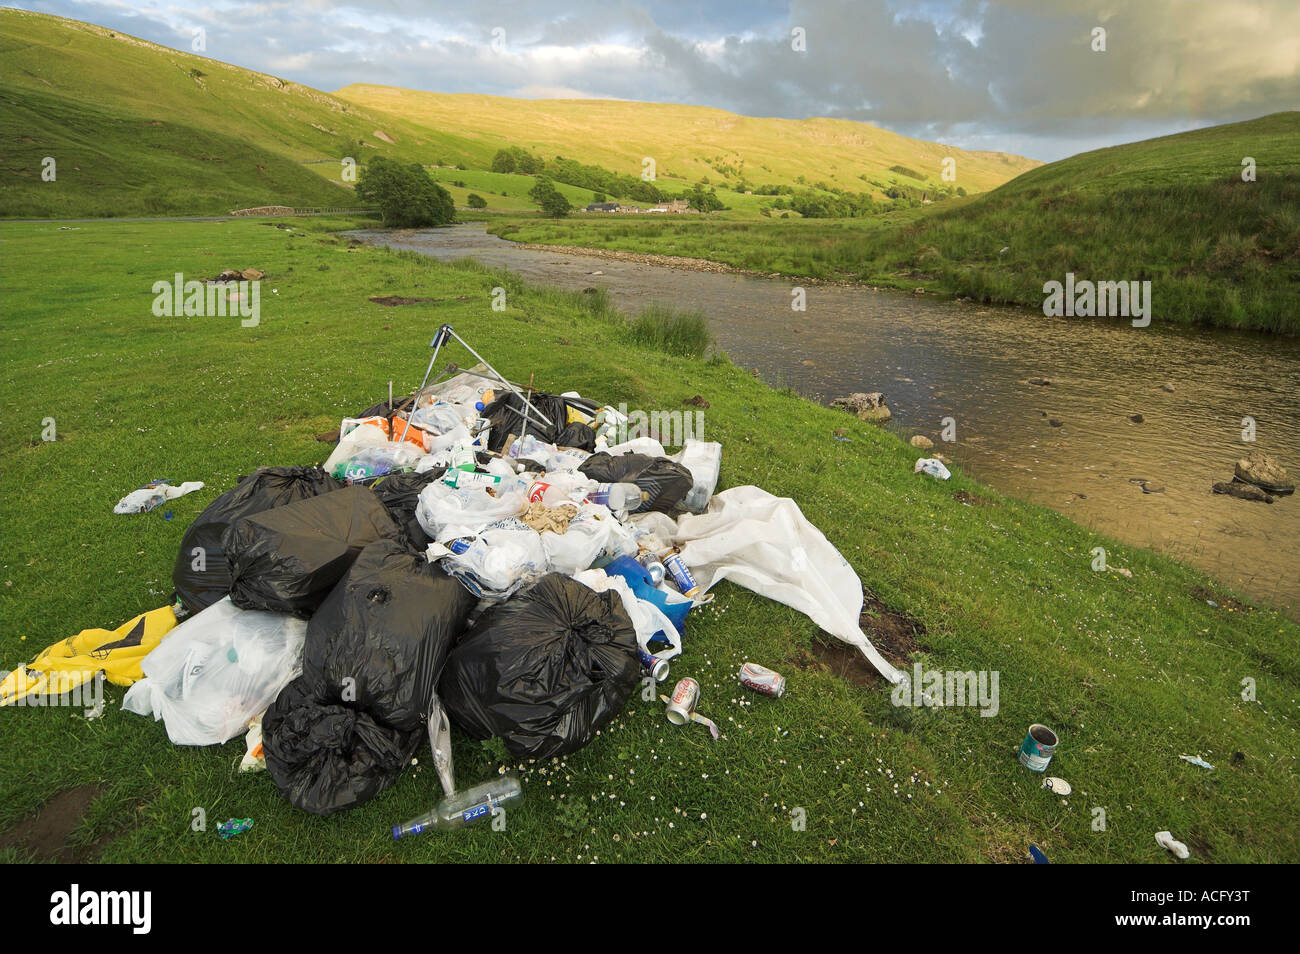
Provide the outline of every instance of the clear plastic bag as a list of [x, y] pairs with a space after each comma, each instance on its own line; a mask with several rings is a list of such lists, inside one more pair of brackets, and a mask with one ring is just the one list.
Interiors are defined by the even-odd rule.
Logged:
[[528, 482], [512, 477], [503, 479], [492, 487], [472, 486], [453, 488], [440, 481], [430, 484], [421, 491], [416, 509], [416, 517], [421, 527], [436, 541], [443, 542], [476, 534], [487, 525], [503, 518], [521, 514], [528, 505]]
[[683, 449], [671, 459], [687, 468], [694, 479], [693, 487], [682, 502], [683, 509], [698, 514], [705, 510], [715, 490], [719, 478], [722, 449], [721, 443], [700, 441], [689, 437], [685, 442]]
[[390, 443], [366, 447], [347, 459], [336, 464], [331, 476], [350, 483], [363, 482], [395, 472], [411, 470], [425, 455], [410, 442]]
[[447, 574], [457, 578], [478, 598], [493, 600], [502, 599], [541, 578], [548, 570], [548, 558], [540, 535], [531, 527], [513, 516], [490, 524], [472, 537], [462, 539], [462, 544], [450, 552], [439, 543], [431, 544], [428, 551], [430, 560], [441, 559], [440, 565]]
[[[417, 408], [410, 416], [411, 426], [418, 427], [431, 434], [440, 436], [465, 425], [465, 414], [461, 407], [444, 403], [438, 403], [430, 406]], [[399, 428], [405, 425], [398, 424]]]
[[180, 623], [140, 664], [146, 678], [135, 683], [124, 696], [123, 708], [137, 714], [164, 720], [170, 741], [179, 745], [221, 744], [241, 733], [252, 719], [267, 708], [299, 671], [307, 622], [289, 615], [236, 608], [227, 597]]

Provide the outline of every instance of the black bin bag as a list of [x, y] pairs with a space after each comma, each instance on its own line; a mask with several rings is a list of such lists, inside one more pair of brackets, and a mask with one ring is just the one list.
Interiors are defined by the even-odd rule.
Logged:
[[476, 602], [460, 583], [397, 542], [385, 540], [368, 545], [308, 623], [301, 675], [282, 690], [263, 718], [263, 744], [269, 773], [280, 792], [297, 808], [324, 816], [361, 804], [379, 793], [396, 779], [420, 745], [438, 679], [451, 647]]
[[571, 752], [586, 744], [623, 709], [641, 674], [635, 630], [616, 592], [598, 593], [563, 574], [553, 573], [481, 615], [450, 654], [439, 688], [440, 696], [455, 725], [475, 739], [500, 737], [514, 757], [544, 758]]
[[424, 549], [432, 540], [421, 527], [415, 515], [415, 511], [420, 492], [430, 483], [440, 479], [445, 472], [445, 467], [435, 467], [424, 473], [411, 472], [388, 474], [369, 486], [397, 525], [407, 543], [414, 549]]
[[682, 503], [694, 485], [694, 477], [688, 469], [666, 458], [632, 453], [617, 455], [598, 453], [586, 459], [578, 468], [582, 474], [599, 482], [621, 482], [634, 483], [649, 496], [633, 513], [655, 511], [671, 514], [680, 512]]
[[[595, 448], [595, 433], [589, 426], [581, 424], [567, 425], [568, 405], [570, 401], [585, 411], [593, 407], [592, 402], [575, 399], [566, 399], [557, 395], [535, 392], [530, 395], [529, 404], [534, 410], [528, 412], [527, 433], [541, 440], [590, 451]], [[514, 392], [506, 391], [485, 407], [481, 415], [490, 422], [489, 450], [499, 454], [510, 434], [520, 437], [524, 434], [524, 403]], [[552, 423], [547, 425], [536, 413], [539, 409]]]
[[288, 613], [309, 618], [366, 545], [381, 539], [398, 539], [399, 529], [370, 488], [356, 484], [328, 494], [298, 501], [238, 520], [225, 534], [223, 543], [232, 578], [230, 598], [239, 608]]
[[192, 523], [183, 536], [172, 576], [178, 598], [191, 613], [196, 613], [225, 597], [230, 591], [231, 579], [222, 545], [222, 536], [238, 519], [296, 501], [339, 489], [344, 486], [316, 466], [297, 467], [264, 467], [241, 479], [237, 486], [216, 497]]

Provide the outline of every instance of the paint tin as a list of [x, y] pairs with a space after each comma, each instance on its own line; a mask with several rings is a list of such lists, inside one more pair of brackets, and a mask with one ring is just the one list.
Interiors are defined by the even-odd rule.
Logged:
[[1054, 731], [1042, 724], [1031, 724], [1019, 752], [1019, 762], [1033, 772], [1041, 772], [1045, 771], [1053, 756], [1058, 744], [1058, 737]]
[[691, 721], [691, 716], [700, 699], [700, 687], [698, 682], [692, 678], [688, 677], [678, 681], [668, 702], [666, 713], [669, 722], [675, 725], [684, 725]]

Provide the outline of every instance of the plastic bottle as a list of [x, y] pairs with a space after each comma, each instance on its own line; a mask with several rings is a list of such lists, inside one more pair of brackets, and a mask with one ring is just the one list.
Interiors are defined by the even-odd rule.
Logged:
[[595, 482], [576, 473], [560, 471], [546, 474], [529, 486], [529, 502], [541, 502], [549, 507], [555, 507], [565, 504], [580, 504], [589, 492], [598, 487]]
[[587, 502], [604, 505], [613, 511], [633, 510], [640, 506], [643, 500], [648, 498], [648, 494], [644, 494], [636, 484], [624, 482], [618, 483], [599, 483], [594, 491], [590, 492], [587, 496]]
[[453, 830], [480, 819], [493, 816], [497, 807], [522, 797], [522, 790], [518, 779], [511, 775], [504, 775], [446, 797], [432, 810], [391, 829], [395, 840], [409, 834], [417, 834], [428, 829]]

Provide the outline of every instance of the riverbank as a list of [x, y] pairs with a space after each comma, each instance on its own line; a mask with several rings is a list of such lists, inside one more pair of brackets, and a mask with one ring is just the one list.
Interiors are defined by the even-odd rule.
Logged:
[[1154, 322], [1234, 328], [1294, 335], [1300, 332], [1296, 290], [1300, 267], [1300, 112], [1289, 112], [1086, 153], [1028, 171], [989, 193], [924, 208], [855, 219], [766, 219], [745, 221], [716, 216], [583, 216], [557, 221], [534, 217], [492, 222], [491, 231], [505, 238], [540, 245], [592, 247], [705, 259], [756, 273], [844, 281], [970, 299], [981, 303], [1023, 305], [1042, 312], [1046, 282], [1065, 282], [1067, 274], [1093, 282], [1150, 282], [1151, 317]]
[[[319, 462], [329, 450], [313, 438], [388, 392], [419, 383], [432, 330], [448, 321], [506, 375], [645, 409], [690, 409], [703, 396], [706, 437], [723, 442], [722, 486], [753, 484], [793, 498], [853, 565], [873, 598], [863, 624], [892, 658], [928, 669], [1000, 673], [998, 711], [896, 707], [884, 687], [822, 640], [809, 620], [753, 593], [723, 584], [713, 609], [694, 614], [675, 675], [695, 675], [705, 687], [701, 710], [723, 728], [722, 740], [666, 724], [660, 705], [635, 699], [607, 733], [560, 765], [522, 767], [525, 796], [504, 833], [483, 829], [393, 843], [388, 828], [433, 803], [438, 786], [427, 759], [363, 809], [324, 821], [291, 810], [266, 777], [234, 773], [243, 742], [202, 750], [171, 747], [161, 725], [119, 711], [122, 689], [109, 688], [105, 716], [89, 722], [67, 710], [0, 710], [0, 743], [11, 757], [0, 790], [0, 853], [17, 861], [25, 821], [60, 792], [89, 791], [88, 810], [73, 821], [68, 839], [102, 861], [242, 861], [1022, 861], [1031, 842], [1055, 861], [1168, 861], [1152, 834], [1167, 828], [1192, 848], [1194, 861], [1300, 861], [1294, 700], [1300, 683], [1294, 652], [1300, 626], [1184, 565], [1092, 532], [1051, 511], [1002, 495], [959, 472], [946, 484], [911, 472], [918, 453], [890, 433], [761, 382], [728, 362], [676, 358], [636, 348], [605, 297], [530, 287], [509, 273], [350, 244], [322, 231], [342, 223], [292, 222], [292, 231], [243, 220], [225, 223], [101, 223], [66, 232], [52, 226], [0, 224], [8, 258], [1, 281], [10, 341], [0, 357], [6, 490], [0, 501], [5, 556], [0, 657], [9, 667], [83, 627], [113, 625], [169, 601], [171, 567], [182, 532], [209, 501], [257, 465]], [[153, 317], [149, 287], [161, 277], [204, 276], [235, 265], [265, 270], [260, 325], [244, 329], [237, 319]], [[1047, 722], [1063, 739], [1051, 770], [1075, 787], [1068, 799], [1046, 793], [1014, 757], [1028, 723]], [[207, 481], [205, 489], [139, 518], [111, 515], [114, 501], [157, 476]], [[790, 688], [780, 701], [744, 694], [731, 672], [746, 656], [786, 673]], [[195, 805], [214, 817], [255, 817], [256, 828], [230, 843], [188, 827]], [[456, 735], [457, 778], [483, 778], [502, 767], [492, 751]], [[1095, 546], [1133, 576], [1092, 569]], [[389, 308], [369, 301], [379, 295], [427, 300]], [[59, 441], [39, 439], [44, 417], [56, 417]], [[493, 288], [506, 289], [506, 311], [492, 311]], [[1201, 754], [1213, 772], [1178, 759]]]

